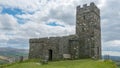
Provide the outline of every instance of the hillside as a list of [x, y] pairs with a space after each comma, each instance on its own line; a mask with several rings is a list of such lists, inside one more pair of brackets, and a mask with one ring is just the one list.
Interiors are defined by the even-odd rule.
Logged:
[[20, 56], [22, 56], [27, 57], [28, 55], [28, 50], [26, 49], [19, 49], [8, 47], [0, 47], [0, 64], [4, 64], [9, 62], [7, 61], [11, 59], [12, 60], [13, 58], [17, 58], [16, 59]]
[[87, 59], [83, 59], [85, 60], [72, 60], [60, 61], [50, 62], [47, 64], [43, 65], [38, 62], [29, 62], [17, 63], [10, 65], [6, 67], [2, 67], [5, 68], [117, 68], [115, 64], [111, 61], [98, 61]]
[[0, 56], [0, 60], [4, 60], [8, 58], [4, 56]]
[[0, 47], [0, 56], [13, 57], [22, 56], [20, 55], [25, 56], [28, 54], [28, 50], [26, 49], [19, 49], [8, 47]]

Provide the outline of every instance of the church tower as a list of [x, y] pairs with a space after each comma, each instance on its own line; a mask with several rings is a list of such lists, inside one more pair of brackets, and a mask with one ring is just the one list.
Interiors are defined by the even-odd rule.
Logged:
[[88, 7], [87, 4], [84, 4], [83, 7], [77, 6], [76, 15], [76, 34], [79, 36], [80, 40], [80, 53], [82, 56], [86, 56], [90, 57], [99, 58], [97, 59], [101, 58], [101, 34], [100, 19], [100, 11], [94, 3], [92, 1]]

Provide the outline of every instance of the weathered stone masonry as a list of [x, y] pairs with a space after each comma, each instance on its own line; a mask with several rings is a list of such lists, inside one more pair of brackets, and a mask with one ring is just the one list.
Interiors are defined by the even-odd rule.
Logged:
[[58, 60], [66, 58], [75, 59], [93, 57], [98, 59], [101, 58], [101, 35], [100, 18], [100, 11], [96, 6], [94, 3], [90, 3], [90, 4], [88, 7], [87, 4], [83, 5], [83, 7], [77, 6], [76, 15], [76, 34], [74, 35], [59, 37], [42, 38], [37, 38], [31, 39], [29, 40], [30, 44], [29, 57], [31, 59], [35, 58], [39, 58], [43, 59], [47, 56], [49, 59], [50, 60]]

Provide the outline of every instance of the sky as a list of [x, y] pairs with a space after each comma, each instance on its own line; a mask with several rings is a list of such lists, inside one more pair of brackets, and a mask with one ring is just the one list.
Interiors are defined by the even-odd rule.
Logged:
[[116, 56], [120, 56], [120, 22], [119, 24], [120, 18], [120, 1], [118, 0], [0, 0], [0, 47], [6, 47], [23, 48], [28, 49], [29, 47], [29, 39], [32, 38], [33, 38], [51, 37], [52, 36], [56, 37], [57, 36], [61, 36], [75, 34], [76, 13], [76, 6], [86, 4], [90, 5], [90, 2], [94, 2], [97, 5], [101, 12], [101, 23], [102, 47], [102, 53], [104, 54], [108, 54]]

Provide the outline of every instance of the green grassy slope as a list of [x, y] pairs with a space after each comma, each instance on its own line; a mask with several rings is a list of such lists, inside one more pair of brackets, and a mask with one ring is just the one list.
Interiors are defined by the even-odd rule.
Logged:
[[98, 61], [87, 59], [83, 59], [85, 60], [70, 60], [62, 61], [50, 62], [47, 64], [43, 65], [37, 62], [29, 62], [17, 63], [3, 68], [117, 68], [115, 64], [113, 62], [109, 61]]

